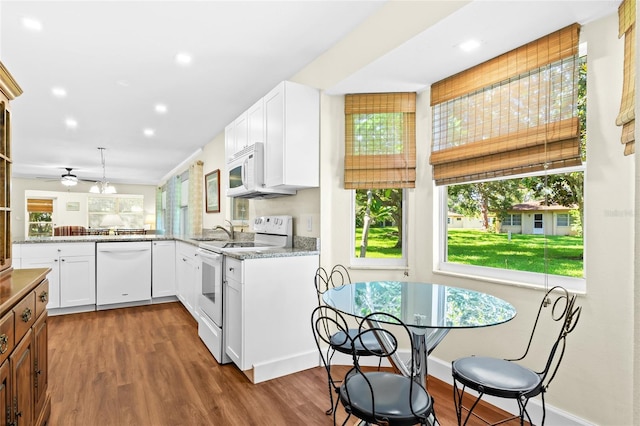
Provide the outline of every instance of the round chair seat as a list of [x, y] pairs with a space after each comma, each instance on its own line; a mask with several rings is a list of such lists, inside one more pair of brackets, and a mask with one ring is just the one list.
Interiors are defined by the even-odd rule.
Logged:
[[352, 353], [351, 342], [355, 341], [355, 350], [357, 355], [370, 355], [371, 353], [378, 354], [382, 353], [382, 350], [378, 341], [373, 333], [365, 333], [358, 339], [353, 340], [359, 333], [359, 329], [348, 329], [348, 338], [344, 331], [337, 332], [331, 336], [330, 343], [333, 348], [338, 351], [343, 353], [350, 354]]
[[531, 370], [514, 362], [496, 358], [475, 356], [467, 357], [456, 360], [452, 363], [452, 370], [454, 378], [473, 390], [500, 397], [513, 398], [523, 395], [531, 397], [540, 393], [541, 379], [539, 375]]
[[[350, 407], [351, 412], [358, 417], [368, 422], [374, 423], [378, 420], [385, 419], [389, 425], [414, 425], [419, 422], [419, 418], [428, 418], [432, 412], [432, 401], [426, 390], [420, 385], [409, 378], [401, 375], [385, 372], [368, 372], [363, 375], [359, 374], [348, 377], [340, 388], [340, 397], [344, 407]], [[374, 418], [371, 396], [370, 385], [374, 391], [375, 413]], [[412, 401], [411, 405], [409, 400], [410, 386], [413, 386]], [[365, 379], [364, 375], [369, 380], [370, 387]]]

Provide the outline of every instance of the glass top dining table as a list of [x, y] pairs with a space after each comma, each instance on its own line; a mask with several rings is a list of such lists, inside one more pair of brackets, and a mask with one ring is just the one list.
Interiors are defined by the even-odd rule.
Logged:
[[[358, 318], [363, 318], [372, 312], [382, 312], [396, 316], [408, 326], [412, 333], [416, 364], [416, 380], [426, 385], [427, 367], [427, 357], [441, 341], [451, 329], [463, 329], [493, 326], [508, 322], [516, 316], [516, 309], [509, 303], [492, 295], [462, 288], [429, 283], [397, 281], [372, 281], [368, 282], [358, 282], [330, 289], [323, 294], [323, 302], [345, 314]], [[404, 374], [409, 375], [409, 368], [396, 356], [392, 361]], [[371, 326], [381, 326], [377, 322]]]

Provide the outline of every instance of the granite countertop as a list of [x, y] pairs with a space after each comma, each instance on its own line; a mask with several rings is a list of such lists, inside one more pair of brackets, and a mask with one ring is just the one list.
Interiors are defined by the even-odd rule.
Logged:
[[[204, 235], [193, 235], [189, 236], [181, 235], [164, 235], [150, 234], [148, 235], [115, 235], [93, 236], [89, 235], [85, 236], [62, 236], [29, 238], [22, 240], [15, 240], [13, 244], [56, 243], [93, 242], [91, 243], [110, 242], [164, 241], [181, 241], [198, 247], [201, 242], [215, 240], [222, 240], [226, 239], [219, 236]], [[240, 260], [249, 259], [301, 256], [305, 256], [319, 254], [318, 242], [317, 238], [294, 236], [293, 248], [278, 248], [256, 251], [245, 251], [233, 252], [225, 251], [224, 254]], [[253, 233], [241, 233], [236, 240], [247, 241], [253, 241]]]

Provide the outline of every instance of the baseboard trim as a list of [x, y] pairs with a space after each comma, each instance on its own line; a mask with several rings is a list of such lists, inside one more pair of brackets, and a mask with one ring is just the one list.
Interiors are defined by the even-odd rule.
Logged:
[[318, 354], [317, 349], [294, 355], [289, 357], [272, 360], [262, 363], [254, 364], [252, 378], [253, 383], [258, 383], [298, 372], [304, 370], [319, 366], [318, 359]]

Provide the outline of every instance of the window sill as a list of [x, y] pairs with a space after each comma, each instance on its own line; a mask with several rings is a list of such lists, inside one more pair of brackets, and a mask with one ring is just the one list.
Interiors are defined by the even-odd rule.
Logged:
[[556, 275], [547, 275], [522, 271], [506, 270], [494, 268], [440, 262], [433, 272], [435, 274], [469, 279], [517, 287], [536, 289], [541, 289], [550, 288], [558, 285], [563, 287], [572, 293], [579, 294], [586, 294], [586, 279], [560, 276]]

